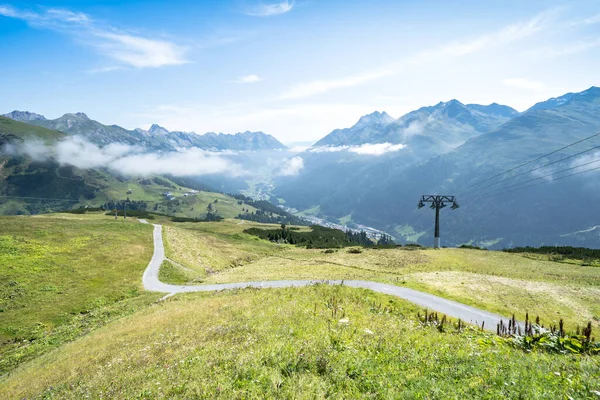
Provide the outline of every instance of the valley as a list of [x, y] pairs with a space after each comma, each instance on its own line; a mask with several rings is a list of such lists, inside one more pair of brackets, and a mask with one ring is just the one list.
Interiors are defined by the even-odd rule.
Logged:
[[235, 399], [600, 400], [600, 51], [600, 13], [594, 0], [573, 0], [555, 5], [542, 1], [426, 2], [335, 0], [105, 1], [8, 0], [0, 4], [0, 324], [0, 400], [127, 399]]

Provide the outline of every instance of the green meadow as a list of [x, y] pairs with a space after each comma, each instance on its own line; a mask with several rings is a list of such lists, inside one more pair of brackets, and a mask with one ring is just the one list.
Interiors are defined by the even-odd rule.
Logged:
[[[536, 349], [525, 352], [493, 334], [471, 327], [456, 328], [454, 320], [444, 330], [424, 324], [416, 316], [424, 311], [401, 299], [361, 289], [323, 285], [284, 289], [249, 289], [209, 293], [180, 294], [158, 302], [164, 294], [143, 292], [140, 279], [152, 255], [152, 226], [141, 224], [134, 218], [116, 220], [99, 212], [80, 215], [55, 214], [32, 217], [0, 217], [0, 279], [1, 295], [0, 398], [22, 398], [383, 398], [595, 398], [600, 392], [600, 356], [564, 354]], [[153, 222], [162, 224], [167, 259], [158, 274], [162, 281], [184, 285], [284, 279], [365, 279], [412, 287], [508, 316], [538, 315], [547, 325], [565, 319], [568, 331], [592, 321], [596, 337], [600, 313], [600, 271], [597, 267], [562, 263], [526, 255], [465, 249], [388, 248], [374, 249], [339, 248], [329, 251], [272, 243], [243, 232], [250, 227], [272, 229], [278, 226], [228, 219], [222, 222], [174, 223], [160, 215]]]

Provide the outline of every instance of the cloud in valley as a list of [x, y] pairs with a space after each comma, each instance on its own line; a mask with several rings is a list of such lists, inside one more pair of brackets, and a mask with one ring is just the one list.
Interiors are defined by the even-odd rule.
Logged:
[[285, 161], [282, 166], [279, 175], [284, 176], [294, 176], [299, 174], [304, 167], [304, 161], [300, 156], [295, 156]]
[[58, 142], [52, 146], [48, 146], [39, 141], [27, 141], [17, 146], [13, 145], [4, 147], [3, 152], [18, 155], [26, 155], [37, 161], [53, 160], [62, 165], [69, 165], [82, 169], [105, 168], [118, 173], [129, 176], [146, 176], [158, 174], [170, 174], [178, 176], [194, 176], [212, 174], [225, 174], [233, 176], [244, 175], [242, 167], [227, 157], [231, 153], [211, 152], [196, 148], [184, 149], [177, 152], [166, 152], [162, 153], [148, 152], [139, 147], [116, 143], [100, 147], [80, 137], [74, 136]]
[[405, 139], [413, 136], [422, 134], [424, 130], [424, 124], [423, 122], [419, 120], [415, 120], [415, 121], [410, 122], [408, 126], [403, 131]]
[[341, 152], [349, 152], [362, 155], [379, 156], [383, 155], [387, 153], [394, 152], [404, 149], [407, 146], [403, 144], [393, 144], [385, 142], [387, 143], [371, 144], [366, 144], [355, 146], [324, 146], [312, 148], [308, 151], [316, 153]]

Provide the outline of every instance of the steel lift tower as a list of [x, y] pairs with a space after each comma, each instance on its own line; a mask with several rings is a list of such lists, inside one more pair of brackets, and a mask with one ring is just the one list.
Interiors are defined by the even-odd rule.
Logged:
[[435, 210], [436, 214], [435, 215], [434, 247], [435, 248], [440, 248], [440, 224], [439, 226], [440, 210], [445, 207], [446, 207], [448, 203], [452, 203], [451, 209], [456, 210], [459, 206], [456, 200], [455, 196], [437, 195], [423, 195], [421, 199], [418, 204], [419, 209], [424, 207], [426, 203], [431, 203], [430, 208]]

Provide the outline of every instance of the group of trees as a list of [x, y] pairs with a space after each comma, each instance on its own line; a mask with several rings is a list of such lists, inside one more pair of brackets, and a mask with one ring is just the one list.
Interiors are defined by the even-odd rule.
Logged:
[[310, 226], [310, 222], [285, 211], [281, 208], [265, 200], [253, 200], [252, 198], [239, 194], [230, 194], [230, 196], [238, 200], [238, 205], [246, 204], [257, 209], [256, 213], [245, 211], [247, 213], [239, 214], [237, 218], [262, 223], [271, 223], [286, 224], [305, 226]]
[[119, 210], [123, 210], [126, 203], [127, 210], [135, 210], [144, 211], [148, 209], [148, 203], [144, 201], [140, 200], [136, 201], [134, 200], [130, 200], [127, 196], [127, 200], [121, 200], [115, 201], [111, 200], [101, 205], [100, 207], [106, 210], [112, 210], [116, 209]]
[[338, 248], [358, 245], [363, 246], [388, 245], [393, 245], [392, 238], [388, 236], [376, 243], [368, 237], [365, 232], [354, 233], [350, 231], [346, 232], [336, 229], [315, 225], [311, 225], [311, 231], [299, 231], [298, 228], [290, 228], [286, 224], [282, 224], [280, 229], [267, 229], [251, 228], [244, 231], [245, 232], [273, 242], [307, 246], [307, 248]]
[[290, 214], [287, 215], [275, 214], [271, 212], [258, 209], [256, 212], [247, 212], [238, 214], [237, 218], [250, 221], [262, 223], [277, 224], [296, 225], [307, 226], [311, 223], [303, 219]]
[[528, 247], [523, 247], [507, 248], [503, 249], [504, 252], [515, 253], [530, 253], [562, 256], [568, 258], [580, 260], [595, 259], [600, 259], [600, 249], [593, 249], [580, 247], [564, 246], [543, 246], [538, 248], [526, 246]]

